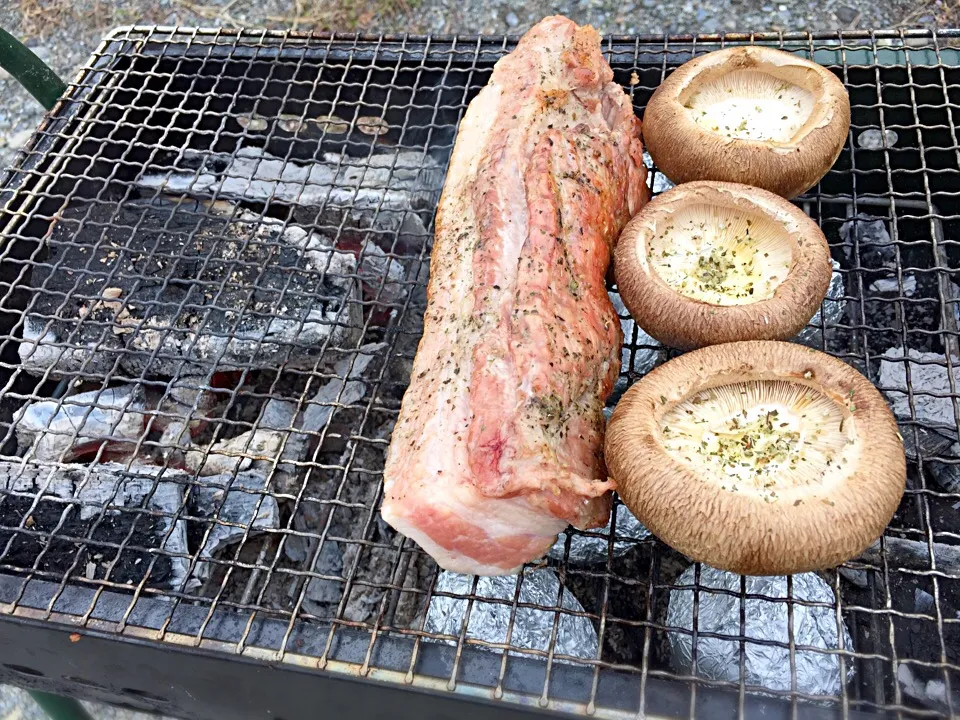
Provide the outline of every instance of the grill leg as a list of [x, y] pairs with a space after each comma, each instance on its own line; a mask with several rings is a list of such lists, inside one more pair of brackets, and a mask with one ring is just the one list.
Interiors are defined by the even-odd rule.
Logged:
[[30, 695], [48, 716], [52, 720], [93, 720], [92, 716], [85, 709], [80, 702], [75, 699], [39, 691], [29, 691]]

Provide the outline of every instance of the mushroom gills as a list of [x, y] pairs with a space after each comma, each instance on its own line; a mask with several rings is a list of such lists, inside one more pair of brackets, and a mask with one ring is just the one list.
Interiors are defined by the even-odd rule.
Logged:
[[729, 138], [770, 142], [789, 143], [810, 118], [815, 106], [815, 96], [808, 90], [767, 73], [755, 70], [738, 70], [721, 76], [705, 84], [685, 104], [693, 119], [701, 128]]
[[784, 380], [752, 380], [727, 384], [701, 391], [668, 410], [660, 420], [664, 448], [679, 462], [686, 464], [704, 480], [730, 492], [756, 495], [767, 502], [800, 502], [815, 493], [825, 502], [830, 489], [853, 471], [855, 463], [850, 461], [855, 447], [856, 427], [849, 409], [829, 398], [816, 388], [804, 383]]
[[689, 298], [719, 306], [742, 305], [770, 299], [788, 275], [792, 260], [792, 247], [784, 227], [767, 217], [730, 208], [702, 204], [683, 207], [666, 220], [660, 221], [650, 241], [647, 256], [651, 265], [663, 281], [679, 293]]

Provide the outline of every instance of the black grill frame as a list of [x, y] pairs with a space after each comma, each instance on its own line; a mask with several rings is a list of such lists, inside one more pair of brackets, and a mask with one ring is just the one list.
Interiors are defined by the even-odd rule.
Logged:
[[[666, 630], [649, 595], [665, 596], [674, 585], [659, 576], [664, 547], [652, 539], [637, 542], [637, 551], [650, 556], [648, 577], [621, 578], [611, 557], [606, 568], [558, 570], [599, 581], [607, 593], [614, 584], [648, 588], [645, 617], [617, 618], [604, 603], [591, 617], [601, 629], [620, 624], [643, 632], [641, 662], [578, 661], [576, 667], [557, 662], [553, 652], [533, 651], [486, 644], [458, 636], [453, 647], [422, 640], [437, 638], [420, 628], [395, 628], [386, 617], [388, 592], [412, 592], [389, 582], [373, 622], [345, 619], [342, 606], [332, 618], [304, 615], [302, 586], [295, 607], [285, 612], [261, 604], [265, 584], [257, 599], [199, 598], [188, 591], [159, 591], [141, 582], [130, 595], [123, 583], [31, 570], [14, 575], [0, 548], [0, 635], [9, 649], [0, 666], [0, 680], [186, 716], [289, 717], [333, 697], [347, 708], [377, 707], [354, 699], [364, 692], [395, 714], [454, 712], [461, 702], [480, 715], [574, 714], [676, 716], [752, 715], [797, 716], [899, 714], [913, 718], [940, 714], [904, 699], [896, 679], [897, 664], [905, 660], [944, 681], [948, 712], [960, 662], [950, 659], [946, 631], [960, 623], [942, 612], [940, 594], [960, 577], [935, 567], [933, 542], [960, 542], [960, 530], [937, 528], [930, 503], [960, 498], [937, 488], [926, 469], [931, 460], [957, 464], [958, 458], [923, 453], [903, 505], [915, 505], [915, 521], [897, 520], [888, 535], [923, 541], [929, 549], [929, 563], [919, 570], [892, 566], [883, 552], [878, 564], [851, 562], [850, 569], [870, 569], [870, 606], [835, 602], [837, 622], [854, 616], [891, 640], [867, 650], [841, 649], [841, 666], [856, 664], [858, 676], [832, 704], [813, 705], [797, 690], [757, 695], [744, 685], [683, 676], [653, 663], [653, 645]], [[144, 163], [127, 157], [138, 153], [151, 163], [192, 143], [212, 148], [233, 137], [222, 122], [210, 132], [197, 108], [237, 101], [239, 94], [214, 91], [236, 75], [215, 70], [246, 66], [266, 75], [239, 79], [283, 91], [278, 97], [239, 99], [267, 113], [293, 105], [308, 113], [310, 95], [326, 82], [337, 95], [331, 106], [360, 114], [359, 105], [381, 111], [404, 148], [450, 152], [455, 123], [497, 59], [512, 48], [516, 38], [320, 35], [267, 31], [138, 27], [117, 29], [106, 38], [0, 183], [0, 225], [5, 239], [0, 261], [13, 268], [29, 268], [36, 250], [25, 251], [52, 212], [39, 209], [64, 204], [69, 194], [51, 190], [75, 178], [74, 189], [86, 196], [104, 193], [108, 184], [86, 170], [108, 159], [111, 182], [130, 193], [129, 174]], [[604, 38], [604, 51], [639, 110], [665, 71], [696, 55], [730, 44], [759, 43], [805, 53], [836, 70], [851, 89], [854, 117], [851, 138], [836, 169], [798, 202], [835, 239], [838, 224], [859, 212], [887, 215], [897, 256], [894, 299], [874, 299], [867, 289], [871, 275], [857, 254], [843, 270], [848, 318], [825, 328], [854, 338], [840, 357], [866, 369], [877, 364], [877, 338], [896, 332], [905, 347], [932, 335], [941, 348], [955, 349], [960, 341], [952, 308], [958, 307], [949, 274], [960, 269], [960, 218], [944, 205], [959, 194], [960, 31], [921, 31]], [[883, 585], [902, 574], [920, 578], [932, 588], [936, 612], [918, 621], [935, 623], [940, 645], [933, 661], [897, 656], [894, 621], [917, 621], [916, 614], [893, 607]], [[890, 304], [899, 319], [916, 301], [904, 292], [904, 271], [935, 273], [938, 329], [912, 328], [909, 319], [886, 331], [867, 322], [867, 303]], [[367, 514], [363, 539], [337, 539], [397, 553], [394, 568], [419, 551], [408, 541], [393, 547], [367, 539], [376, 515], [376, 502], [355, 508]], [[867, 126], [896, 131], [914, 145], [869, 151], [857, 148], [856, 139]], [[32, 286], [20, 271], [0, 279], [0, 315], [18, 321], [13, 292]], [[366, 436], [364, 421], [372, 414], [397, 411], [366, 398], [358, 431], [342, 442], [383, 447], [385, 439]], [[221, 559], [227, 573], [279, 573], [275, 559]], [[19, 340], [4, 323], [0, 340], [0, 371], [16, 378], [19, 365], [8, 356]], [[960, 412], [949, 351], [946, 360], [954, 418], [939, 429], [956, 435]], [[159, 124], [165, 102], [175, 102], [196, 121], [186, 131], [174, 110], [169, 127]], [[13, 391], [8, 381], [0, 400], [48, 397], [51, 387]], [[432, 106], [417, 103], [411, 87], [426, 88], [431, 77], [441, 78]], [[300, 78], [301, 68], [341, 72], [342, 79]], [[224, 681], [235, 673], [252, 683], [238, 698]], [[330, 371], [317, 365], [302, 372], [314, 384], [330, 378]], [[931, 423], [918, 420], [910, 391], [914, 444]], [[409, 313], [409, 303], [394, 305], [382, 298], [382, 284], [372, 304]], [[347, 482], [354, 457], [333, 469]], [[153, 381], [116, 369], [108, 378]], [[356, 581], [357, 563], [345, 576], [346, 594]], [[315, 459], [306, 462], [311, 473], [332, 469]], [[277, 536], [318, 535], [293, 530], [288, 522]], [[633, 352], [651, 349], [633, 337], [626, 340]], [[37, 536], [23, 520], [13, 535]], [[146, 102], [156, 96], [159, 110], [153, 121]], [[142, 547], [152, 563], [166, 551]], [[309, 576], [312, 571], [281, 568], [288, 576]], [[430, 117], [424, 124], [409, 119], [421, 109]], [[130, 548], [129, 537], [114, 547], [119, 555]], [[168, 89], [185, 77], [190, 90]], [[302, 490], [281, 500], [304, 502]], [[840, 597], [841, 578], [834, 574], [831, 585]], [[339, 99], [355, 90], [363, 102]], [[324, 427], [321, 442], [337, 432]], [[150, 74], [150, 65], [172, 69]], [[269, 689], [255, 686], [269, 675]], [[415, 260], [426, 262], [426, 245]]]

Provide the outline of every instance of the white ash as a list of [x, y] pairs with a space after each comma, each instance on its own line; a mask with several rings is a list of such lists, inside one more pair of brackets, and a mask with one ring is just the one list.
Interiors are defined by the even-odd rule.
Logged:
[[[548, 552], [548, 556], [553, 559], [579, 565], [597, 565], [607, 563], [612, 521], [612, 517], [604, 528], [589, 531], [561, 533], [555, 543]], [[638, 542], [650, 536], [650, 532], [634, 516], [623, 503], [616, 505], [616, 528], [613, 544], [613, 557], [619, 557], [637, 546]], [[569, 554], [567, 550], [567, 537], [570, 541]]]
[[[595, 660], [598, 655], [598, 637], [590, 619], [555, 610], [518, 607], [515, 611], [513, 606], [519, 584], [518, 602], [534, 604], [548, 608], [558, 607], [574, 613], [584, 613], [583, 607], [569, 590], [564, 589], [561, 597], [561, 586], [555, 572], [548, 568], [527, 568], [518, 576], [477, 577], [444, 571], [439, 574], [434, 592], [463, 596], [473, 593], [480, 598], [472, 603], [466, 623], [466, 637], [494, 644], [508, 644], [513, 647], [548, 652], [556, 627], [556, 642], [553, 646], [555, 654]], [[434, 594], [430, 601], [424, 628], [427, 632], [460, 637], [468, 607], [468, 600], [463, 597], [446, 597]], [[506, 601], [501, 603], [484, 602], [484, 599]], [[448, 644], [456, 644], [456, 640], [445, 639]], [[512, 655], [524, 655], [512, 650]], [[477, 580], [475, 592], [472, 584]]]
[[251, 538], [279, 527], [280, 515], [277, 500], [265, 491], [266, 479], [260, 471], [233, 473], [204, 478], [200, 487], [194, 487], [191, 491], [199, 515], [209, 517], [213, 523], [206, 536], [194, 574], [202, 582], [212, 574], [214, 564], [210, 560], [245, 538]]
[[305, 604], [307, 610], [311, 611], [328, 606], [333, 606], [339, 603], [342, 596], [345, 580], [339, 580], [343, 575], [343, 549], [339, 543], [331, 540], [326, 540], [319, 548], [313, 566], [313, 573], [322, 577], [312, 577], [309, 581], [307, 586]]
[[[374, 155], [368, 160], [327, 153], [319, 163], [304, 165], [282, 160], [255, 148], [240, 149], [234, 164], [225, 156], [187, 152], [187, 162], [211, 170], [194, 178], [193, 172], [145, 176], [142, 181], [151, 186], [180, 192], [211, 193], [259, 201], [268, 200], [270, 191], [279, 193], [270, 202], [288, 202], [299, 208], [294, 214], [295, 221], [316, 228], [307, 241], [307, 232], [300, 229], [302, 243], [323, 251], [314, 266], [321, 268], [326, 266], [326, 247], [338, 246], [343, 253], [349, 245], [359, 254], [359, 272], [365, 299], [395, 304], [410, 291], [403, 281], [415, 279], [425, 287], [425, 277], [416, 277], [416, 258], [431, 236], [424, 225], [444, 178], [441, 169], [431, 157], [410, 151]], [[328, 237], [328, 228], [334, 229], [341, 240], [336, 243]], [[403, 256], [405, 260], [389, 257], [387, 253]]]
[[116, 515], [123, 508], [147, 508], [161, 513], [159, 534], [153, 541], [171, 560], [171, 578], [168, 585], [172, 589], [183, 589], [187, 580], [189, 557], [186, 522], [180, 518], [183, 504], [183, 488], [190, 476], [181, 472], [154, 466], [140, 465], [127, 466], [119, 463], [103, 463], [89, 466], [71, 465], [59, 467], [40, 466], [32, 463], [0, 462], [0, 488], [7, 491], [40, 495], [51, 495], [77, 503], [80, 520], [89, 520], [103, 513]]
[[366, 240], [361, 251], [359, 267], [359, 276], [365, 287], [369, 287], [377, 301], [381, 303], [394, 304], [401, 302], [408, 292], [405, 283], [407, 279], [407, 271], [399, 261], [389, 256], [378, 245]]
[[443, 180], [443, 170], [430, 156], [420, 152], [405, 150], [357, 158], [337, 153], [323, 153], [319, 163], [301, 164], [276, 157], [256, 147], [244, 147], [234, 155], [186, 151], [183, 156], [187, 165], [194, 165], [194, 170], [144, 174], [136, 181], [139, 186], [171, 192], [214, 194], [221, 197], [321, 206], [328, 204], [396, 210], [418, 209], [430, 206]]
[[[81, 205], [67, 209], [53, 226], [45, 244], [46, 262], [34, 268], [32, 282], [38, 289], [25, 318], [19, 353], [23, 368], [36, 373], [113, 373], [116, 366], [131, 373], [168, 375], [201, 374], [212, 366], [222, 370], [256, 367], [313, 367], [324, 346], [348, 347], [355, 342], [363, 323], [355, 256], [330, 249], [325, 273], [308, 266], [301, 246], [305, 230], [221, 204], [160, 201]], [[156, 282], [142, 282], [143, 275], [157, 278]]]
[[[384, 349], [384, 344], [369, 344], [337, 362], [333, 372], [337, 377], [323, 384], [306, 406], [298, 412], [296, 404], [288, 401], [271, 400], [265, 407], [260, 426], [282, 429], [288, 435], [277, 465], [271, 475], [271, 484], [276, 492], [297, 496], [303, 491], [302, 464], [310, 453], [311, 445], [329, 424], [338, 407], [354, 405], [365, 397], [368, 385], [362, 378], [372, 362]], [[312, 570], [320, 575], [339, 576], [343, 566], [343, 548], [335, 541], [325, 541], [318, 553], [319, 540], [332, 507], [328, 504], [304, 500], [299, 504], [291, 522], [291, 527], [300, 533], [286, 536], [283, 545], [284, 555], [297, 564], [307, 563], [313, 557]], [[324, 603], [339, 603], [344, 583], [322, 578], [311, 578], [307, 585], [305, 605], [307, 611], [322, 614]], [[310, 474], [311, 480], [306, 494], [311, 497], [335, 497], [340, 478], [336, 470], [313, 469]], [[368, 477], [360, 476], [358, 485], [350, 488], [361, 495], [375, 491], [375, 485]], [[359, 528], [349, 522], [342, 536], [348, 536]], [[291, 585], [291, 599], [296, 600], [300, 588]], [[342, 509], [342, 514], [353, 514], [353, 510]], [[350, 461], [348, 457], [340, 462], [345, 465]], [[354, 467], [363, 465], [362, 458]]]
[[[672, 665], [676, 671], [722, 681], [740, 683], [740, 636], [745, 637], [744, 684], [782, 691], [792, 690], [792, 676], [789, 643], [829, 651], [841, 648], [837, 619], [833, 606], [836, 600], [832, 589], [815, 573], [792, 575], [792, 600], [826, 603], [827, 607], [792, 604], [793, 638], [789, 632], [788, 604], [787, 599], [787, 578], [782, 576], [754, 576], [745, 578], [747, 595], [764, 595], [774, 600], [751, 598], [743, 600], [744, 626], [741, 634], [741, 576], [701, 565], [696, 632], [731, 636], [727, 639], [699, 635], [697, 639], [697, 667], [693, 668], [691, 634], [668, 631]], [[795, 649], [796, 688], [799, 692], [824, 696], [838, 696], [844, 683], [837, 654]], [[668, 626], [693, 630], [694, 590], [688, 589], [671, 589], [667, 617]], [[675, 584], [693, 586], [695, 579], [695, 565], [681, 573]], [[843, 650], [853, 651], [853, 643], [845, 624], [840, 623]], [[783, 647], [758, 644], [749, 639], [782, 642]], [[847, 681], [853, 674], [852, 662], [846, 661]]]
[[202, 477], [236, 473], [248, 470], [255, 460], [270, 464], [279, 451], [283, 440], [283, 433], [277, 430], [265, 428], [258, 428], [241, 434], [227, 440], [221, 440], [202, 450], [190, 449], [183, 454], [186, 467]]
[[[312, 365], [314, 360], [297, 346], [321, 347], [328, 342], [335, 346], [351, 345], [361, 323], [356, 283], [351, 278], [357, 271], [355, 258], [348, 253], [336, 252], [328, 246], [328, 263], [323, 266], [324, 276], [330, 284], [339, 288], [346, 294], [343, 303], [318, 303], [304, 312], [286, 304], [270, 307], [265, 306], [259, 311], [269, 316], [241, 318], [239, 324], [227, 330], [226, 335], [198, 332], [188, 333], [181, 338], [171, 333], [170, 323], [165, 319], [155, 322], [148, 320], [133, 337], [132, 348], [151, 354], [158, 348], [165, 352], [214, 361], [220, 370], [241, 368], [252, 363], [267, 368], [274, 361], [294, 367], [305, 362]], [[244, 211], [236, 220], [255, 226], [254, 236], [265, 241], [283, 241], [297, 248], [303, 229], [296, 227], [284, 228], [282, 222]], [[290, 303], [284, 298], [276, 298], [280, 303]], [[308, 268], [317, 270], [307, 260]]]
[[[890, 294], [901, 295], [899, 279], [895, 278], [882, 278], [874, 281], [869, 285], [868, 290], [873, 294]], [[902, 296], [907, 297], [911, 297], [915, 294], [917, 287], [917, 281], [915, 276], [911, 274], [905, 274], [902, 280]]]
[[[312, 570], [319, 575], [339, 577], [345, 568], [357, 566], [359, 575], [375, 578], [381, 585], [390, 580], [396, 553], [372, 547], [360, 557], [361, 547], [356, 544], [330, 540], [328, 536], [363, 539], [364, 526], [372, 513], [377, 487], [372, 474], [382, 470], [385, 448], [363, 444], [355, 447], [348, 446], [341, 452], [337, 466], [351, 469], [346, 472], [336, 469], [311, 473], [306, 490], [308, 496], [322, 501], [302, 501], [292, 520], [293, 528], [302, 534], [289, 537], [285, 549], [290, 558], [300, 562], [313, 557]], [[344, 581], [312, 576], [307, 585], [304, 602], [305, 609], [319, 615], [324, 614], [324, 603], [339, 603], [345, 586]], [[383, 592], [379, 587], [370, 588], [355, 585], [345, 609], [345, 616], [357, 621], [367, 620], [374, 614]], [[371, 529], [378, 539], [391, 542], [398, 536], [377, 517]], [[392, 423], [378, 430], [378, 435], [387, 438], [392, 430]], [[346, 501], [350, 506], [336, 506], [335, 500]]]
[[144, 395], [141, 386], [133, 385], [88, 392], [66, 397], [59, 400], [46, 400], [27, 403], [16, 413], [14, 421], [20, 454], [29, 459], [41, 462], [69, 462], [74, 454], [84, 450], [94, 452], [102, 445], [135, 447], [137, 442], [143, 438], [146, 421]]
[[879, 150], [885, 148], [891, 148], [895, 146], [899, 138], [898, 134], [893, 130], [888, 129], [883, 131], [879, 128], [868, 128], [860, 133], [857, 138], [857, 143], [859, 147], [867, 150]]
[[820, 307], [808, 324], [796, 337], [793, 341], [815, 348], [823, 348], [824, 328], [828, 337], [837, 332], [839, 328], [832, 327], [841, 322], [846, 312], [845, 288], [843, 277], [840, 271], [840, 265], [836, 260], [831, 260], [833, 270], [826, 296]]
[[406, 293], [405, 282], [407, 274], [403, 264], [387, 255], [385, 251], [369, 239], [363, 241], [357, 258], [343, 250], [338, 250], [333, 239], [320, 232], [307, 232], [295, 227], [298, 232], [293, 240], [294, 244], [303, 249], [309, 266], [321, 272], [338, 272], [337, 266], [343, 264], [347, 258], [352, 266], [360, 265], [356, 271], [369, 295], [384, 303], [395, 303], [403, 299]]
[[[951, 701], [948, 706], [945, 682], [940, 678], [933, 678], [925, 681], [917, 675], [908, 663], [900, 661], [897, 666], [897, 680], [903, 694], [941, 713], [947, 712], [949, 705], [953, 708], [960, 707], [960, 695], [955, 692], [951, 695]], [[922, 672], [922, 668], [918, 666], [917, 671]]]
[[206, 376], [195, 376], [185, 375], [172, 378], [162, 392], [147, 390], [149, 405], [156, 408], [152, 423], [147, 424], [150, 430], [161, 430], [161, 436], [159, 441], [161, 458], [169, 463], [177, 459], [176, 453], [182, 453], [190, 446], [193, 432], [205, 421], [205, 416], [212, 408], [216, 401], [215, 394], [208, 389]]
[[869, 215], [860, 214], [850, 218], [840, 226], [839, 233], [843, 243], [843, 252], [852, 265], [874, 270], [895, 267], [896, 250], [887, 228], [887, 219]]

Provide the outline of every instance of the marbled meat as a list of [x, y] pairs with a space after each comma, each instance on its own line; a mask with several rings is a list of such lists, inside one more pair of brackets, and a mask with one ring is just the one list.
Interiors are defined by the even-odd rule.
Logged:
[[484, 575], [509, 574], [545, 553], [568, 523], [583, 528], [604, 526], [609, 516], [611, 483], [607, 480], [601, 452], [604, 423], [602, 409], [620, 370], [621, 329], [604, 284], [612, 247], [625, 222], [648, 200], [639, 121], [601, 52], [598, 32], [561, 17], [548, 17], [529, 31], [511, 54], [498, 61], [489, 83], [471, 103], [461, 123], [438, 210], [423, 335], [386, 460], [383, 519], [426, 549], [446, 570]]

